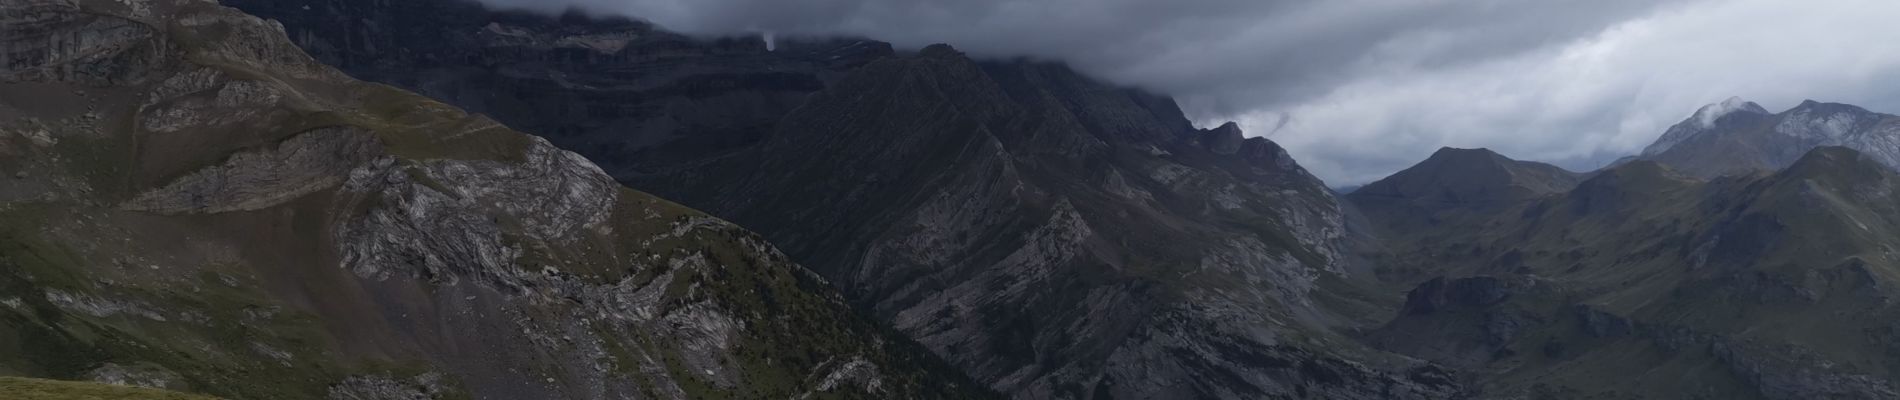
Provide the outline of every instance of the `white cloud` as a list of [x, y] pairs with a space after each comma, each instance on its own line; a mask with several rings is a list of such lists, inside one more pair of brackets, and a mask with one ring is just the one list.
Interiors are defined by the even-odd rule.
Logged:
[[1900, 91], [1884, 83], [1900, 77], [1900, 48], [1883, 42], [1900, 34], [1894, 23], [1900, 15], [1900, 2], [1866, 0], [1835, 0], [1792, 2], [1773, 0], [1704, 1], [1664, 8], [1567, 43], [1450, 69], [1397, 71], [1359, 76], [1313, 99], [1242, 115], [1243, 125], [1265, 133], [1286, 113], [1294, 118], [1272, 136], [1310, 168], [1334, 184], [1364, 183], [1419, 161], [1440, 146], [1491, 148], [1514, 158], [1554, 162], [1572, 169], [1587, 170], [1621, 156], [1633, 154], [1704, 104], [1739, 95], [1777, 112], [1807, 99], [1858, 104], [1879, 111], [1900, 111]]

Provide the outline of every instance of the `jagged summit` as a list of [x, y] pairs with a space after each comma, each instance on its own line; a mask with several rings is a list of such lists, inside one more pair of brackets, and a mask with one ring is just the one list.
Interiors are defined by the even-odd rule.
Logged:
[[1242, 131], [1235, 122], [1227, 122], [1211, 130], [1206, 130], [1201, 133], [1202, 141], [1210, 151], [1219, 154], [1233, 154], [1239, 152], [1242, 148], [1243, 143], [1246, 139]]

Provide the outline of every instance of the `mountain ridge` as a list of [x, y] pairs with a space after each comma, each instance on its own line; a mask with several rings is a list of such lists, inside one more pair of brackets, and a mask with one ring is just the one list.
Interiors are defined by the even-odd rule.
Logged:
[[1655, 161], [1635, 161], [1598, 172], [1567, 193], [1425, 229], [1400, 225], [1400, 232], [1424, 236], [1387, 243], [1422, 275], [1403, 313], [1370, 337], [1382, 347], [1450, 365], [1476, 377], [1487, 396], [1519, 394], [1557, 397], [1710, 395], [1728, 398], [1885, 398], [1897, 394], [1884, 366], [1893, 362], [1863, 350], [1884, 346], [1878, 336], [1832, 335], [1825, 332], [1879, 331], [1883, 317], [1893, 312], [1886, 285], [1900, 268], [1877, 254], [1892, 231], [1891, 204], [1896, 173], [1872, 157], [1844, 147], [1818, 147], [1783, 171], [1703, 180], [1678, 173]]
[[[1827, 146], [1844, 146], [1872, 156], [1891, 167], [1900, 165], [1900, 117], [1871, 111], [1852, 105], [1806, 100], [1780, 113], [1770, 113], [1751, 102], [1741, 106], [1710, 105], [1672, 128], [1636, 157], [1663, 162], [1689, 174], [1704, 178], [1777, 170], [1787, 167], [1813, 148]], [[1731, 110], [1711, 119], [1706, 112], [1713, 109]]]

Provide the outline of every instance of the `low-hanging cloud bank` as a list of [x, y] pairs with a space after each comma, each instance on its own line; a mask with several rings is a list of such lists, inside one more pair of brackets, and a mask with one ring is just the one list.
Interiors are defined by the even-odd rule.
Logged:
[[550, 11], [570, 8], [645, 19], [672, 30], [703, 36], [771, 32], [783, 35], [858, 35], [913, 48], [944, 41], [978, 56], [1055, 58], [1110, 80], [1174, 95], [1196, 116], [1209, 120], [1237, 118], [1251, 135], [1267, 135], [1285, 145], [1305, 165], [1333, 184], [1363, 183], [1414, 163], [1440, 146], [1488, 147], [1517, 158], [1547, 161], [1582, 170], [1637, 150], [1702, 104], [1738, 95], [1776, 109], [1806, 98], [1855, 103], [1880, 111], [1900, 111], [1900, 91], [1880, 84], [1900, 75], [1900, 47], [1884, 43], [1899, 34], [1900, 3], [1887, 0], [1676, 0], [1534, 1], [1496, 0], [955, 0], [480, 0], [495, 6]]

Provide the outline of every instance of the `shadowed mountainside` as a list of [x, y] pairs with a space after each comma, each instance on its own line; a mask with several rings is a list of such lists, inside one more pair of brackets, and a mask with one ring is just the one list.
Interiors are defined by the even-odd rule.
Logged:
[[[1362, 347], [1339, 331], [1375, 323], [1402, 299], [1378, 289], [1365, 264], [1349, 255], [1342, 213], [1330, 192], [1270, 140], [1245, 137], [1235, 125], [1196, 130], [1169, 98], [1105, 85], [1054, 63], [975, 61], [945, 45], [897, 55], [885, 44], [863, 41], [785, 42], [771, 48], [757, 40], [674, 41], [637, 23], [577, 19], [525, 21], [506, 13], [456, 15], [440, 31], [407, 32], [430, 11], [467, 7], [442, 0], [396, 6], [361, 0], [317, 1], [307, 13], [295, 5], [238, 0], [233, 5], [283, 22], [299, 43], [351, 74], [407, 87], [497, 118], [589, 156], [622, 181], [759, 231], [791, 256], [836, 283], [851, 299], [980, 380], [1020, 398], [1249, 398], [1277, 396], [1348, 398], [1440, 397], [1458, 390], [1429, 366]], [[653, 144], [641, 126], [661, 125], [682, 141], [732, 143], [716, 149]], [[709, 112], [743, 114], [744, 127], [665, 122]], [[591, 111], [526, 115], [492, 100], [525, 94], [541, 109]], [[768, 72], [810, 84], [787, 90], [760, 80], [730, 79]], [[608, 48], [572, 45], [602, 37], [638, 37]], [[770, 107], [731, 108], [722, 99], [772, 99]], [[678, 107], [651, 115], [622, 111], [657, 101]], [[469, 67], [439, 65], [431, 59], [468, 60]], [[391, 77], [382, 71], [400, 71], [420, 78]]]
[[[1421, 279], [1397, 318], [1367, 335], [1375, 345], [1468, 372], [1487, 396], [1559, 398], [1891, 398], [1900, 395], [1891, 377], [1900, 361], [1894, 339], [1895, 289], [1900, 270], [1891, 241], [1900, 228], [1894, 189], [1900, 178], [1876, 158], [1843, 147], [1820, 147], [1776, 173], [1699, 180], [1652, 161], [1633, 161], [1594, 174], [1571, 190], [1543, 195], [1482, 214], [1468, 214], [1431, 226], [1386, 222], [1384, 244], [1399, 256], [1393, 262]], [[1353, 198], [1363, 208], [1389, 206]]]

